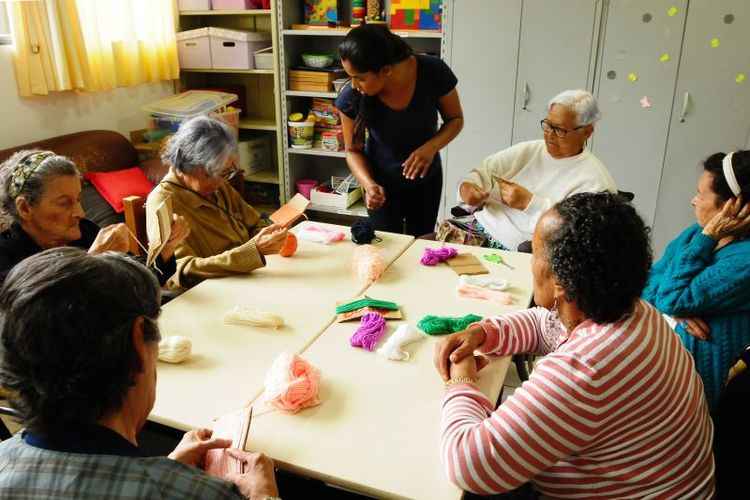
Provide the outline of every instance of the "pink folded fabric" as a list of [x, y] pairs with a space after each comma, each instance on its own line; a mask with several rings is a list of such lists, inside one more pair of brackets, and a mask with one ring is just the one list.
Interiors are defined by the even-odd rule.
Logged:
[[510, 293], [472, 285], [460, 282], [456, 290], [459, 297], [483, 300], [494, 302], [500, 305], [510, 305], [514, 303], [514, 298]]
[[297, 232], [298, 239], [326, 244], [330, 244], [339, 241], [341, 241], [346, 237], [344, 232], [318, 225], [309, 224]]

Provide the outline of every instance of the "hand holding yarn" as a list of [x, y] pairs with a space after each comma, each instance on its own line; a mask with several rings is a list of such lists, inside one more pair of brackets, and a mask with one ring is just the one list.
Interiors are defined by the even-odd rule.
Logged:
[[165, 362], [172, 363], [180, 363], [188, 359], [191, 354], [192, 344], [189, 338], [181, 336], [169, 336], [162, 339], [159, 343], [159, 350], [158, 359]]
[[265, 389], [263, 397], [268, 404], [274, 407], [287, 412], [296, 413], [302, 409], [320, 404], [319, 396], [320, 374], [319, 370], [307, 361], [297, 355], [291, 355], [287, 353], [282, 353], [274, 361], [265, 378]]
[[451, 247], [440, 247], [442, 248], [435, 249], [425, 248], [423, 255], [420, 260], [421, 264], [428, 266], [434, 266], [439, 263], [444, 262], [452, 258], [456, 257], [458, 253], [456, 249]]

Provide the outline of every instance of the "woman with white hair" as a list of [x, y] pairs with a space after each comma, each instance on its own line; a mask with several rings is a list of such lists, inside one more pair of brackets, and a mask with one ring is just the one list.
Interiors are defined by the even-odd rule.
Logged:
[[147, 198], [147, 217], [149, 224], [154, 223], [157, 209], [163, 201], [170, 198], [174, 213], [184, 216], [192, 229], [189, 235], [176, 249], [177, 271], [168, 284], [174, 288], [188, 288], [205, 279], [247, 273], [265, 265], [265, 255], [278, 253], [286, 238], [286, 228], [276, 225], [261, 228], [259, 224], [261, 217], [227, 182], [236, 174], [236, 160], [237, 140], [232, 130], [223, 122], [201, 115], [186, 122], [170, 140], [162, 156], [162, 161], [170, 166], [170, 171]]
[[596, 100], [590, 92], [583, 90], [567, 90], [551, 99], [548, 106], [548, 114], [541, 122], [544, 140], [522, 142], [486, 158], [480, 166], [470, 172], [459, 187], [459, 200], [476, 212], [461, 224], [475, 235], [484, 246], [501, 249], [515, 249], [522, 243], [530, 240], [539, 217], [557, 202], [575, 193], [604, 191], [617, 192], [616, 184], [601, 161], [585, 148], [586, 142], [593, 132], [595, 123], [601, 116]]

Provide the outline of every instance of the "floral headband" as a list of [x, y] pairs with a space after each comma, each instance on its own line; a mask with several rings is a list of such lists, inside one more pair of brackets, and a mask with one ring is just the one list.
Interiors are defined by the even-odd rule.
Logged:
[[46, 159], [56, 154], [47, 150], [42, 152], [35, 152], [28, 155], [21, 160], [17, 167], [13, 172], [9, 188], [9, 194], [12, 199], [17, 198], [23, 190], [28, 180], [31, 176]]

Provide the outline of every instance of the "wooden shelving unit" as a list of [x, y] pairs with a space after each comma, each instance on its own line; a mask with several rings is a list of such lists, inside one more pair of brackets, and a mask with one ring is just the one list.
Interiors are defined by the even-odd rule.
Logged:
[[[281, 85], [279, 61], [279, 39], [276, 20], [277, 14], [278, 0], [272, 0], [270, 10], [215, 10], [183, 11], [179, 12], [179, 31], [193, 29], [208, 26], [270, 33], [274, 61], [272, 69], [253, 69], [247, 70], [225, 69], [182, 69], [179, 85], [180, 91], [192, 88], [220, 88], [241, 85], [245, 88], [246, 109], [239, 122], [240, 140], [271, 135], [271, 168], [245, 176], [245, 182], [253, 184], [259, 184], [258, 189], [266, 190], [268, 185], [276, 185], [279, 192], [278, 204], [285, 202], [288, 190], [285, 185], [283, 146], [285, 134], [285, 120], [282, 120], [281, 105]], [[264, 207], [272, 211], [273, 206]]]

